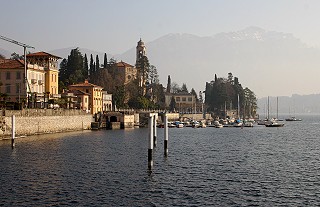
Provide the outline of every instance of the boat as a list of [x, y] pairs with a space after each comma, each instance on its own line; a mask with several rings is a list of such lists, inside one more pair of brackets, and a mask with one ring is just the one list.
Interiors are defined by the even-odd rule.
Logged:
[[267, 120], [258, 120], [257, 123], [259, 125], [265, 125], [265, 124]]
[[216, 128], [222, 128], [223, 127], [223, 123], [222, 125], [219, 121], [215, 120], [217, 121], [214, 121], [214, 124], [212, 126]]
[[[273, 119], [273, 118], [265, 122], [265, 126], [268, 127], [283, 127], [284, 125], [284, 123], [280, 123], [278, 122], [278, 118]], [[268, 117], [270, 117], [269, 102], [269, 96], [268, 99]], [[277, 118], [278, 116], [278, 96], [277, 98]]]
[[234, 128], [235, 127], [243, 127], [244, 126], [242, 121], [239, 119], [238, 119], [232, 124]]
[[184, 126], [185, 125], [181, 122], [177, 122], [179, 121], [175, 122], [176, 127], [179, 128], [183, 128]]
[[215, 125], [215, 128], [223, 128], [223, 125], [220, 123], [219, 123]]
[[253, 127], [253, 122], [249, 121], [245, 121], [244, 123], [244, 127]]
[[271, 121], [267, 121], [265, 124], [266, 127], [283, 127], [284, 125], [284, 123], [280, 123], [275, 121], [276, 120], [269, 120]]
[[168, 122], [168, 128], [176, 128], [176, 125], [171, 122]]
[[204, 122], [200, 122], [198, 128], [206, 128], [206, 124]]
[[302, 119], [294, 118], [296, 117], [293, 117], [285, 119], [287, 121], [302, 121]]

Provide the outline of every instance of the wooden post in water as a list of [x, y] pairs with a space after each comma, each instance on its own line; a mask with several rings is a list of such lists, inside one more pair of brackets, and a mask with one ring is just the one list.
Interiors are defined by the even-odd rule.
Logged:
[[15, 115], [12, 115], [12, 132], [11, 145], [13, 149], [15, 146], [14, 140], [15, 138]]
[[154, 118], [153, 123], [153, 133], [154, 137], [153, 135], [154, 139], [154, 147], [156, 147], [157, 143], [157, 131], [156, 126], [157, 128], [156, 124], [157, 124], [156, 120], [156, 116], [154, 113], [153, 118]]
[[164, 154], [167, 158], [168, 154], [168, 118], [166, 113], [164, 116]]
[[148, 122], [149, 134], [149, 140], [148, 157], [148, 165], [149, 169], [153, 167], [153, 144], [154, 146], [153, 139], [153, 117], [150, 113]]

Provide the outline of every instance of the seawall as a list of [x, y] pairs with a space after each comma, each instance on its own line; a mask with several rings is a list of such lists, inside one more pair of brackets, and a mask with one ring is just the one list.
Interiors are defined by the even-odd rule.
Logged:
[[11, 136], [12, 116], [14, 113], [15, 117], [15, 126], [16, 136], [31, 135], [49, 133], [53, 133], [69, 131], [75, 131], [79, 130], [90, 129], [93, 119], [92, 115], [80, 112], [75, 112], [65, 110], [57, 111], [53, 112], [49, 110], [32, 110], [30, 109], [26, 111], [10, 111], [6, 110], [0, 121], [0, 138]]

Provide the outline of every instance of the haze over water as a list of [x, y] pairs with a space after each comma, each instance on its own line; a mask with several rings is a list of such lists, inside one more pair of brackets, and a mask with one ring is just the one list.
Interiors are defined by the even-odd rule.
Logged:
[[284, 128], [267, 128], [263, 126], [256, 126], [252, 128], [224, 128], [218, 129], [209, 127], [202, 129], [184, 128], [180, 129], [176, 128], [169, 129], [169, 158], [163, 158], [163, 129], [158, 129], [158, 145], [154, 152], [154, 166], [151, 173], [147, 167], [148, 129], [116, 130], [110, 131], [102, 130], [35, 136], [17, 139], [15, 148], [11, 149], [9, 141], [0, 141], [0, 171], [1, 191], [0, 206], [59, 206], [63, 205], [76, 206], [247, 206], [251, 205], [262, 206], [316, 206], [320, 204], [319, 160], [320, 150], [319, 130], [320, 122], [320, 116], [304, 116], [302, 122], [286, 122]]

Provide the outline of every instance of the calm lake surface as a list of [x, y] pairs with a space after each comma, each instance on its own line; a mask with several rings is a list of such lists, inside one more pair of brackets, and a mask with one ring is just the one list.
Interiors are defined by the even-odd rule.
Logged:
[[284, 128], [269, 128], [262, 126], [256, 126], [252, 128], [224, 128], [218, 129], [209, 127], [201, 129], [185, 128], [177, 128], [169, 129], [169, 154], [166, 159], [163, 155], [163, 129], [157, 129], [158, 139], [158, 144], [154, 152], [154, 168], [149, 172], [147, 159], [148, 147], [148, 129], [112, 130], [88, 131], [34, 136], [16, 139], [16, 147], [12, 150], [9, 140], [0, 141], [0, 187], [1, 191], [0, 206], [188, 206], [320, 206], [320, 116], [302, 116], [303, 122], [285, 122]]

